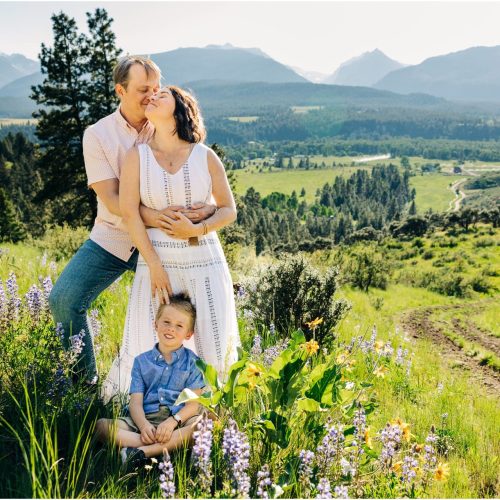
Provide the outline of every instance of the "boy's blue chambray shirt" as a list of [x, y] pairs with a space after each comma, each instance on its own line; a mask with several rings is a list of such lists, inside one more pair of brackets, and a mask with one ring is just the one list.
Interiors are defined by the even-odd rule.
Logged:
[[205, 386], [203, 374], [195, 364], [198, 357], [193, 351], [183, 346], [171, 353], [172, 359], [171, 363], [167, 362], [159, 350], [157, 343], [153, 349], [141, 354], [135, 358], [132, 370], [132, 378], [129, 393], [144, 393], [143, 406], [145, 414], [152, 413], [159, 411], [160, 404], [168, 406], [172, 414], [176, 414], [185, 404], [174, 406], [175, 401], [184, 388], [199, 389]]

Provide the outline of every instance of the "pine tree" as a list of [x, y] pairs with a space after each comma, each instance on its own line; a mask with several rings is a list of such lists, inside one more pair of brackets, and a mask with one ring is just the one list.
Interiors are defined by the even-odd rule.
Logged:
[[51, 17], [54, 40], [54, 46], [50, 48], [42, 44], [40, 53], [41, 71], [45, 78], [42, 84], [33, 87], [31, 98], [44, 107], [32, 115], [39, 119], [36, 132], [42, 148], [38, 166], [43, 173], [45, 184], [38, 197], [38, 201], [50, 201], [54, 208], [55, 223], [68, 222], [73, 225], [91, 224], [92, 207], [95, 203], [86, 184], [86, 178], [82, 153], [82, 138], [87, 125], [86, 112], [88, 97], [88, 81], [85, 77], [86, 69], [86, 59], [84, 55], [84, 48], [87, 43], [86, 37], [78, 33], [75, 21], [62, 12]]
[[114, 67], [122, 50], [115, 47], [116, 37], [111, 28], [113, 20], [104, 9], [97, 8], [93, 14], [87, 12], [87, 22], [90, 35], [84, 50], [84, 54], [87, 59], [87, 71], [90, 77], [88, 88], [89, 96], [93, 97], [89, 99], [88, 118], [90, 123], [94, 123], [114, 111], [118, 103], [114, 88], [112, 73]]
[[7, 241], [16, 242], [25, 238], [26, 234], [24, 226], [20, 221], [14, 205], [4, 189], [0, 187], [0, 212], [2, 215], [0, 218], [0, 241]]

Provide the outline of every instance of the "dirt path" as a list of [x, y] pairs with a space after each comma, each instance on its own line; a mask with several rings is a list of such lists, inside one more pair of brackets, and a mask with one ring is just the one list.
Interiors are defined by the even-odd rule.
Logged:
[[[498, 397], [500, 393], [500, 374], [487, 365], [480, 364], [480, 360], [469, 356], [445, 334], [439, 324], [432, 316], [437, 311], [449, 311], [467, 308], [468, 311], [480, 311], [492, 299], [488, 299], [483, 301], [454, 306], [438, 306], [421, 308], [406, 313], [400, 320], [402, 327], [415, 338], [422, 338], [430, 340], [435, 344], [441, 353], [450, 363], [454, 367], [459, 367], [469, 373], [470, 377], [479, 381], [494, 395]], [[468, 321], [464, 323], [452, 317], [452, 324], [460, 336], [493, 352], [500, 356], [500, 340], [490, 335]]]
[[449, 206], [448, 211], [452, 211], [455, 212], [459, 211], [461, 203], [465, 199], [467, 195], [464, 191], [460, 190], [460, 186], [465, 183], [467, 179], [456, 181], [453, 185], [448, 188], [455, 194], [455, 199], [451, 200]]

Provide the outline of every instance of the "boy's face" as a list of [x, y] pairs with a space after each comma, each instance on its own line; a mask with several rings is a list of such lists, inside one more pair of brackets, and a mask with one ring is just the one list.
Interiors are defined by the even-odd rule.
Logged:
[[169, 350], [175, 350], [182, 346], [184, 340], [188, 340], [193, 334], [193, 330], [191, 327], [191, 318], [189, 314], [172, 306], [166, 306], [163, 310], [161, 315], [155, 324], [158, 338], [159, 344]]

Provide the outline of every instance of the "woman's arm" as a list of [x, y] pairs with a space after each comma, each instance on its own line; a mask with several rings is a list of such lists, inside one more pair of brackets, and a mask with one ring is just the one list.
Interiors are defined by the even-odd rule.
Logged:
[[139, 154], [137, 148], [131, 148], [126, 155], [121, 175], [120, 184], [119, 199], [120, 211], [131, 238], [149, 267], [151, 278], [151, 288], [153, 297], [156, 293], [161, 302], [169, 302], [168, 296], [172, 294], [172, 291], [168, 277], [162, 266], [161, 261], [152, 244], [147, 233], [146, 228], [140, 214], [140, 165]]
[[[234, 199], [226, 174], [223, 164], [215, 152], [209, 149], [207, 153], [208, 167], [212, 180], [212, 194], [215, 200], [218, 210], [210, 217], [204, 221], [207, 227], [207, 232], [218, 230], [230, 224], [236, 220], [237, 213]], [[177, 213], [178, 220], [167, 224], [166, 233], [176, 238], [186, 239], [195, 236], [200, 236], [204, 234], [204, 230], [203, 223], [194, 224], [181, 213]]]

